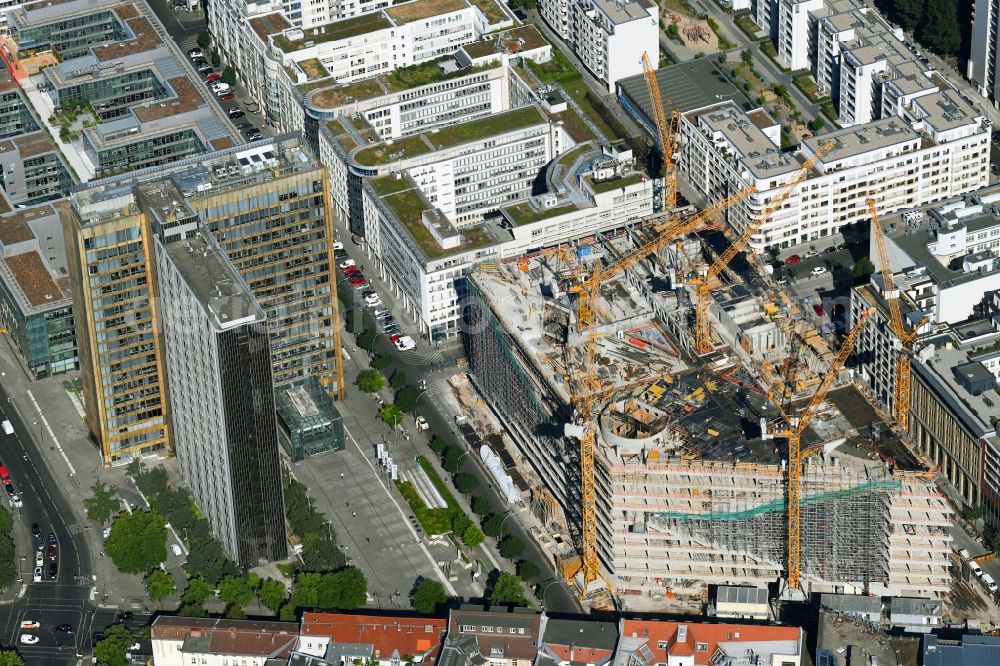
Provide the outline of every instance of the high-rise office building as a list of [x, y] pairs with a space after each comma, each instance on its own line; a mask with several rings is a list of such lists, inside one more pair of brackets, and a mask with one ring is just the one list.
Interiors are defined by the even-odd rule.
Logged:
[[214, 236], [267, 316], [274, 389], [280, 389], [307, 378], [316, 378], [331, 396], [343, 397], [343, 381], [332, 269], [332, 224], [327, 173], [300, 138], [281, 137], [181, 160], [165, 168], [99, 180], [72, 194], [63, 214], [85, 392], [87, 425], [108, 465], [127, 461], [131, 456], [166, 448], [171, 442], [170, 417], [164, 393], [164, 367], [158, 308], [155, 298], [151, 237], [154, 214], [135, 193], [136, 186], [170, 177], [180, 196]]
[[287, 554], [283, 515], [281, 473], [271, 373], [268, 318], [210, 233], [200, 225], [197, 214], [185, 203], [172, 179], [137, 187], [137, 198], [152, 217], [156, 281], [169, 400], [173, 416], [174, 447], [181, 471], [196, 500], [229, 557], [244, 569], [284, 558]]

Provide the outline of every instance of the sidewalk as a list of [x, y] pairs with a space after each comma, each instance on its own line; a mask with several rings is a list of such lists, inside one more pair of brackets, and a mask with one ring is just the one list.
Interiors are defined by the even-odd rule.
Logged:
[[[40, 429], [32, 432], [37, 451], [48, 453], [40, 457], [54, 478], [64, 480], [62, 488], [49, 490], [64, 493], [74, 514], [66, 517], [67, 526], [73, 531], [85, 535], [91, 551], [92, 575], [96, 577], [96, 602], [117, 603], [119, 598], [145, 597], [145, 588], [140, 578], [119, 573], [108, 557], [101, 557], [102, 547], [101, 526], [96, 526], [87, 519], [83, 501], [91, 495], [90, 487], [98, 481], [118, 489], [130, 487], [123, 468], [104, 468], [98, 447], [90, 439], [83, 421], [64, 387], [64, 383], [79, 379], [79, 373], [70, 373], [35, 381], [27, 377], [8, 339], [4, 337], [0, 344], [0, 377], [12, 398], [11, 404], [26, 423]], [[42, 421], [35, 403], [41, 408]]]

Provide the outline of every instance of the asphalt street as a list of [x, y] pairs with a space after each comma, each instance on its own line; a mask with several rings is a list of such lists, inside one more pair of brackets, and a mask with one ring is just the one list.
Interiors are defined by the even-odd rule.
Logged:
[[[65, 497], [58, 490], [61, 484], [49, 463], [58, 453], [53, 445], [46, 450], [39, 450], [34, 437], [44, 438], [41, 423], [24, 422], [12, 407], [5, 387], [0, 386], [0, 404], [4, 419], [10, 420], [15, 430], [13, 436], [0, 433], [1, 461], [8, 469], [16, 492], [22, 497], [23, 507], [14, 510], [18, 573], [23, 585], [19, 598], [0, 606], [0, 642], [16, 646], [28, 663], [75, 663], [78, 655], [90, 650], [88, 637], [93, 619], [91, 564], [87, 541], [89, 529], [77, 523]], [[31, 531], [31, 523], [38, 523], [45, 540], [51, 532], [56, 538], [58, 571], [55, 580], [48, 577], [48, 557], [43, 566], [43, 581], [34, 583], [35, 543]], [[39, 641], [32, 645], [21, 644], [21, 634], [37, 635]], [[21, 409], [31, 409], [30, 400], [24, 395], [15, 397]], [[39, 629], [21, 631], [23, 621], [39, 622]], [[55, 627], [62, 624], [72, 625], [73, 632], [56, 632]]]

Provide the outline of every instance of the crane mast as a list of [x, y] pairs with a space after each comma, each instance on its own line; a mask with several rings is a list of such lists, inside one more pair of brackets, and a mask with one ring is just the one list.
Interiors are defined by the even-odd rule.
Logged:
[[911, 332], [906, 329], [902, 316], [899, 300], [900, 295], [895, 285], [884, 234], [878, 217], [875, 200], [869, 196], [867, 203], [871, 217], [871, 234], [874, 239], [882, 277], [885, 297], [890, 310], [890, 327], [900, 344], [896, 359], [896, 382], [894, 388], [893, 417], [903, 432], [908, 432], [911, 371], [912, 345], [920, 329], [929, 319], [925, 315]]
[[679, 130], [680, 113], [673, 109], [668, 122], [664, 109], [656, 76], [656, 70], [652, 64], [647, 52], [643, 52], [642, 59], [644, 72], [653, 109], [653, 119], [655, 123], [665, 170], [664, 179], [664, 210], [669, 212], [677, 207], [677, 171], [673, 156], [675, 138]]
[[801, 438], [815, 414], [817, 408], [825, 399], [836, 378], [853, 349], [860, 331], [864, 328], [868, 318], [874, 313], [874, 308], [869, 308], [863, 312], [844, 340], [821, 384], [802, 413], [795, 417], [781, 417], [786, 422], [783, 429], [767, 433], [767, 437], [783, 437], [787, 439], [788, 453], [787, 476], [787, 578], [789, 589], [795, 589], [799, 586], [801, 575], [801, 466], [802, 461]]

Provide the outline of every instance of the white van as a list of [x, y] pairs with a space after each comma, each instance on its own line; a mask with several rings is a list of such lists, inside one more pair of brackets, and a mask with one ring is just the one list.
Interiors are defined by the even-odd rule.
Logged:
[[5, 434], [10, 435], [14, 434], [14, 430], [9, 420], [3, 420], [2, 423], [2, 427]]
[[975, 560], [969, 560], [968, 562], [970, 570], [978, 577], [983, 577], [984, 574], [981, 568]]
[[984, 583], [990, 591], [996, 593], [998, 589], [996, 582], [990, 574], [983, 574], [982, 579]]

